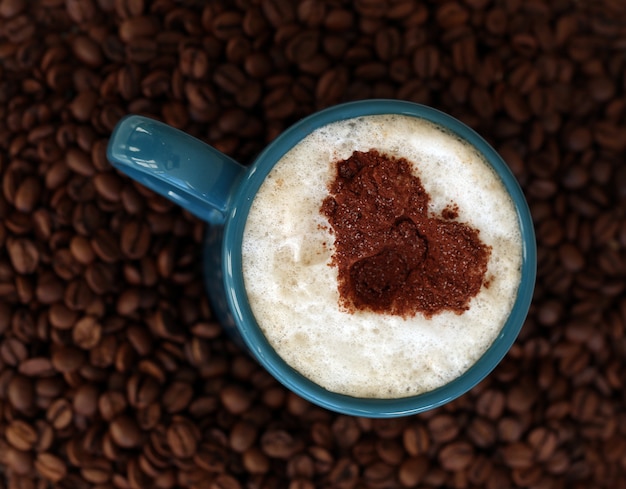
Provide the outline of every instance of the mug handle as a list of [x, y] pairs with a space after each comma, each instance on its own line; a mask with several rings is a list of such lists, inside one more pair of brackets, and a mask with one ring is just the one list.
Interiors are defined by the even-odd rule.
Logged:
[[230, 197], [239, 179], [247, 170], [244, 166], [212, 147], [188, 134], [164, 123], [140, 115], [129, 115], [119, 121], [113, 131], [107, 147], [107, 157], [113, 166], [151, 190], [178, 204], [200, 218], [214, 224], [224, 223], [228, 209]]

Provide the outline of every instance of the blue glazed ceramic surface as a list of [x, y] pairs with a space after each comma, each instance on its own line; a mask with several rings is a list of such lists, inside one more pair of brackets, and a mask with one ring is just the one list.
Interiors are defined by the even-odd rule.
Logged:
[[[437, 110], [414, 103], [392, 100], [368, 100], [338, 105], [318, 112], [298, 122], [279, 136], [246, 168], [207, 145], [178, 130], [139, 116], [130, 116], [121, 121], [111, 137], [108, 150], [108, 158], [119, 169], [153, 190], [179, 204], [210, 223], [205, 243], [204, 260], [205, 283], [216, 315], [237, 342], [243, 345], [280, 382], [300, 396], [327, 409], [347, 414], [370, 417], [393, 417], [419, 413], [447, 403], [468, 391], [488, 375], [506, 354], [517, 337], [526, 317], [532, 297], [536, 274], [536, 249], [533, 225], [526, 201], [517, 181], [505, 163], [483, 138], [461, 122]], [[402, 114], [426, 119], [447, 128], [476, 147], [486, 158], [500, 176], [517, 207], [519, 223], [524, 239], [522, 277], [517, 299], [506, 324], [488, 351], [463, 375], [447, 385], [422, 395], [393, 400], [359, 399], [330, 392], [309, 381], [285, 363], [273, 350], [258, 327], [247, 300], [243, 279], [240, 251], [245, 223], [254, 196], [275, 163], [291, 148], [313, 130], [334, 121], [361, 116], [390, 113]]]

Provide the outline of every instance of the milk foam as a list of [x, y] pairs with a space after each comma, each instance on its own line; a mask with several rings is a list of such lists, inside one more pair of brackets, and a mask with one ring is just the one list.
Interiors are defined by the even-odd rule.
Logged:
[[[395, 398], [418, 394], [442, 386], [462, 374], [486, 351], [500, 331], [514, 303], [521, 274], [521, 237], [514, 205], [497, 176], [472, 147], [427, 121], [399, 114], [357, 118], [328, 125], [309, 135], [281, 159], [268, 176], [253, 202], [244, 232], [243, 251], [243, 273], [250, 304], [260, 326], [270, 343], [287, 363], [313, 381], [328, 390], [358, 397]], [[334, 240], [328, 221], [320, 212], [321, 203], [328, 194], [328, 185], [335, 175], [335, 161], [348, 158], [354, 151], [367, 151], [371, 149], [409, 160], [430, 197], [430, 211], [437, 214], [454, 202], [458, 207], [458, 220], [479, 229], [482, 241], [492, 248], [487, 273], [489, 285], [470, 301], [470, 309], [460, 315], [446, 311], [427, 319], [421, 313], [410, 319], [364, 311], [350, 313], [340, 308], [337, 287], [337, 268], [330, 265]]]

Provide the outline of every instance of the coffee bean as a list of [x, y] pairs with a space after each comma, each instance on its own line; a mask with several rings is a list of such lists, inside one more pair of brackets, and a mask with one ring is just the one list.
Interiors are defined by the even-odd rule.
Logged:
[[17, 15], [6, 21], [3, 30], [5, 36], [11, 43], [20, 44], [32, 38], [35, 31], [35, 25], [27, 15], [21, 14], [22, 15]]
[[[91, 160], [87, 154], [83, 151], [77, 148], [71, 148], [66, 154], [66, 163], [69, 168], [77, 173], [86, 176], [92, 176], [94, 173], [94, 169]], [[84, 103], [82, 100], [78, 103]]]
[[331, 429], [328, 425], [318, 422], [313, 424], [311, 428], [311, 437], [314, 443], [317, 445], [325, 447], [330, 447], [332, 444], [332, 433]]
[[270, 466], [270, 462], [268, 457], [257, 447], [253, 447], [245, 452], [242, 456], [242, 461], [245, 468], [249, 473], [254, 474], [263, 474], [267, 473]]
[[100, 458], [84, 463], [80, 469], [82, 477], [88, 482], [95, 484], [105, 484], [111, 479], [112, 473], [112, 463], [105, 459]]
[[523, 423], [518, 419], [507, 417], [503, 417], [505, 418], [500, 419], [498, 423], [497, 430], [499, 435], [499, 439], [506, 442], [515, 442], [519, 440], [524, 429]]
[[241, 483], [237, 480], [234, 476], [225, 474], [219, 474], [215, 479], [212, 485], [217, 489], [241, 489], [242, 487]]
[[[147, 97], [153, 98], [168, 93], [170, 86], [170, 77], [168, 73], [162, 70], [156, 70], [146, 76], [141, 82], [141, 93]], [[189, 59], [187, 64], [182, 67], [183, 71], [189, 71], [192, 69], [189, 65], [194, 59]]]
[[38, 278], [35, 291], [36, 298], [43, 304], [51, 305], [63, 299], [62, 281], [51, 272], [46, 273], [41, 273]]
[[72, 331], [72, 338], [75, 345], [82, 349], [89, 350], [96, 346], [100, 341], [102, 334], [102, 328], [101, 326], [94, 317], [86, 316], [77, 321], [74, 325]]
[[560, 246], [559, 251], [559, 256], [563, 265], [567, 270], [574, 271], [578, 271], [582, 269], [585, 265], [583, 256], [577, 248], [573, 245], [569, 243], [565, 243]]
[[496, 419], [501, 416], [505, 405], [505, 397], [503, 393], [495, 390], [486, 390], [478, 399], [476, 408], [478, 413], [483, 415], [491, 419]]
[[32, 474], [33, 468], [33, 456], [30, 452], [18, 450], [12, 447], [6, 447], [3, 451], [6, 466], [14, 473], [20, 475]]
[[[87, 266], [85, 273], [85, 280], [90, 290], [99, 295], [105, 294], [115, 288], [115, 269], [108, 264], [96, 261]], [[119, 257], [117, 243], [102, 240], [99, 244], [92, 243], [92, 247], [98, 247], [102, 256], [105, 256], [108, 261], [116, 261]], [[111, 248], [104, 247], [112, 244]], [[83, 302], [88, 303], [87, 298]]]
[[28, 274], [32, 273], [37, 269], [39, 262], [39, 253], [35, 245], [32, 241], [25, 238], [9, 238], [6, 243], [6, 247], [12, 264], [16, 271], [21, 274]]
[[453, 442], [442, 447], [439, 453], [439, 461], [442, 467], [447, 470], [454, 470], [456, 471], [463, 470], [471, 464], [474, 457], [474, 448], [468, 443], [460, 441]]
[[535, 387], [529, 382], [522, 380], [520, 383], [512, 388], [507, 397], [507, 407], [509, 411], [521, 414], [530, 410], [531, 410], [538, 397]]
[[379, 80], [385, 77], [387, 70], [386, 66], [382, 63], [378, 62], [369, 62], [362, 65], [355, 69], [355, 74], [360, 78], [367, 80]]
[[296, 63], [302, 63], [306, 61], [316, 54], [318, 49], [320, 40], [318, 31], [312, 30], [305, 30], [298, 33], [290, 39], [286, 46], [286, 55], [289, 60]]
[[283, 24], [287, 24], [291, 22], [295, 19], [295, 11], [292, 4], [285, 0], [265, 0], [261, 2], [261, 7], [266, 18], [274, 27], [278, 27]]
[[321, 4], [312, 0], [305, 0], [299, 4], [297, 10], [297, 16], [299, 21], [310, 27], [319, 27], [324, 20], [326, 8], [325, 4]]
[[6, 428], [5, 435], [9, 444], [18, 450], [26, 451], [31, 450], [38, 440], [38, 434], [35, 428], [22, 420], [15, 420]]
[[125, 44], [143, 38], [149, 38], [154, 36], [158, 32], [159, 26], [159, 22], [157, 18], [152, 16], [143, 16], [142, 15], [125, 18], [119, 26], [119, 37]]
[[26, 3], [22, 0], [6, 0], [0, 3], [0, 16], [6, 18], [10, 18], [15, 16], [24, 10]]
[[166, 104], [162, 107], [162, 111], [164, 122], [176, 128], [180, 129], [186, 127], [189, 121], [189, 117], [186, 109], [181, 103], [176, 102]]
[[435, 47], [429, 46], [425, 46], [425, 47], [417, 49], [413, 58], [413, 67], [420, 78], [430, 78], [435, 76], [439, 69], [439, 54]]
[[98, 407], [98, 389], [94, 386], [85, 384], [78, 388], [74, 395], [73, 404], [73, 411], [78, 414], [87, 417], [93, 416]]
[[[343, 457], [342, 459], [338, 460], [333, 468], [326, 477], [326, 482], [330, 485], [337, 487], [344, 485], [348, 486], [353, 485], [357, 481], [359, 474], [358, 465], [351, 460]], [[374, 477], [375, 473], [370, 475]]]
[[21, 212], [29, 213], [29, 212], [33, 211], [39, 199], [41, 187], [39, 180], [33, 177], [27, 177], [20, 185], [16, 191], [14, 203], [15, 207]]
[[394, 440], [381, 439], [377, 442], [376, 447], [376, 451], [381, 460], [390, 465], [395, 466], [401, 463], [404, 458], [404, 452], [403, 448], [400, 443]]
[[103, 229], [99, 229], [91, 240], [91, 246], [93, 250], [100, 259], [107, 263], [112, 263], [116, 261], [120, 258], [120, 251], [115, 236], [107, 230]]
[[271, 91], [265, 98], [263, 102], [265, 110], [269, 119], [278, 119], [290, 116], [296, 109], [296, 105], [295, 101], [291, 95], [289, 88], [284, 87]]
[[102, 172], [104, 173], [99, 173], [95, 176], [93, 181], [96, 192], [105, 199], [112, 202], [118, 202], [121, 198], [122, 182], [118, 176], [111, 172]]
[[48, 451], [52, 445], [54, 439], [55, 433], [53, 429], [48, 422], [42, 419], [35, 422], [35, 428], [37, 429], [38, 439], [34, 449], [39, 452], [44, 451]]
[[78, 24], [85, 24], [93, 20], [96, 14], [96, 7], [93, 1], [89, 0], [82, 2], [78, 0], [67, 0], [66, 5], [67, 13], [72, 20]]
[[109, 432], [114, 443], [123, 448], [131, 448], [139, 446], [142, 442], [143, 436], [136, 423], [133, 419], [126, 415], [120, 415], [111, 420], [109, 427]]
[[475, 445], [483, 448], [491, 446], [496, 442], [497, 435], [495, 425], [484, 418], [475, 417], [470, 423], [467, 429], [467, 434], [471, 440]]
[[18, 369], [19, 373], [29, 377], [46, 377], [54, 375], [54, 369], [50, 360], [45, 357], [31, 357], [21, 362]]
[[63, 303], [57, 302], [50, 307], [48, 314], [50, 323], [53, 327], [64, 330], [71, 329], [78, 318], [78, 313], [70, 309]]
[[76, 36], [72, 43], [73, 54], [82, 62], [89, 66], [94, 67], [100, 66], [103, 62], [103, 56], [99, 45], [93, 40], [86, 36]]
[[54, 348], [51, 355], [52, 366], [59, 372], [64, 373], [75, 371], [79, 369], [83, 364], [85, 360], [85, 356], [83, 352], [77, 348], [70, 346], [61, 346], [59, 345]]
[[147, 63], [153, 60], [157, 55], [157, 43], [151, 39], [143, 38], [139, 38], [126, 46], [126, 56], [130, 61], [138, 63]]
[[64, 461], [57, 456], [49, 453], [39, 453], [36, 458], [34, 465], [36, 471], [45, 479], [54, 483], [58, 482], [66, 476], [67, 472], [67, 467]]
[[111, 7], [109, 10], [114, 10], [116, 14], [122, 18], [126, 18], [141, 15], [144, 11], [145, 7], [144, 0], [125, 0], [121, 1], [117, 0], [110, 0]]
[[202, 51], [192, 47], [184, 49], [181, 53], [180, 64], [181, 73], [185, 76], [192, 78], [201, 79], [206, 75], [208, 68], [208, 60], [206, 54]]
[[0, 357], [6, 365], [16, 366], [20, 364], [27, 358], [28, 354], [26, 346], [16, 338], [6, 338], [0, 345]]
[[69, 247], [72, 257], [78, 262], [83, 265], [87, 265], [94, 261], [96, 256], [91, 245], [89, 240], [85, 237], [80, 235], [76, 235], [71, 239]]
[[227, 40], [239, 37], [241, 35], [243, 28], [243, 16], [240, 12], [234, 11], [226, 11], [216, 15], [212, 23], [212, 30], [216, 37], [221, 40]]
[[332, 433], [340, 446], [349, 447], [354, 445], [360, 437], [361, 432], [355, 420], [352, 418], [344, 416], [340, 416], [332, 423], [331, 428]]
[[403, 445], [404, 447], [410, 455], [417, 456], [426, 453], [430, 446], [430, 435], [426, 427], [419, 425], [414, 425], [405, 429], [402, 436], [403, 438]]
[[[137, 358], [132, 346], [127, 341], [120, 344], [115, 353], [114, 363], [117, 370], [121, 372], [128, 372], [136, 362]], [[133, 404], [137, 403], [140, 396], [140, 385], [141, 379], [138, 375], [134, 375], [127, 383], [127, 390]], [[149, 403], [142, 403], [142, 408]]]
[[529, 446], [521, 442], [516, 442], [505, 446], [502, 449], [502, 455], [507, 464], [511, 467], [516, 468], [529, 468], [533, 463], [534, 452]]
[[118, 37], [114, 35], [108, 35], [104, 40], [102, 45], [102, 49], [105, 56], [110, 60], [116, 62], [122, 62], [125, 58], [124, 49], [124, 45]]
[[68, 400], [63, 398], [59, 398], [48, 407], [46, 414], [46, 419], [56, 430], [62, 430], [70, 425], [73, 418], [73, 414], [71, 406]]
[[242, 420], [235, 424], [230, 432], [229, 441], [230, 445], [235, 452], [243, 453], [252, 448], [257, 438], [258, 430], [257, 426], [253, 423], [248, 421]]
[[197, 435], [191, 424], [186, 422], [180, 421], [173, 424], [167, 428], [167, 442], [173, 453], [176, 457], [185, 458], [191, 457], [196, 453], [197, 445]]
[[276, 429], [267, 431], [261, 435], [261, 446], [264, 453], [272, 458], [287, 459], [298, 451], [301, 447], [300, 441], [293, 438], [291, 434], [283, 430]]
[[165, 410], [170, 413], [180, 412], [188, 406], [192, 399], [193, 395], [193, 389], [190, 384], [183, 382], [174, 382], [167, 388], [163, 394], [162, 400]]
[[127, 403], [122, 393], [114, 391], [110, 391], [102, 394], [98, 401], [98, 408], [101, 415], [105, 420], [110, 421], [125, 410]]
[[241, 387], [233, 385], [222, 390], [220, 394], [221, 401], [230, 412], [238, 414], [245, 412], [253, 401], [249, 391], [246, 390]]
[[146, 407], [141, 409], [137, 413], [137, 419], [139, 427], [144, 431], [148, 431], [154, 429], [158, 424], [161, 420], [162, 414], [162, 410], [161, 406], [157, 403], [153, 403]]
[[461, 40], [454, 42], [452, 46], [453, 63], [456, 70], [460, 73], [469, 72], [467, 73], [472, 73], [477, 63], [476, 42], [474, 38], [469, 36], [464, 36]]
[[375, 42], [375, 46], [378, 57], [384, 61], [389, 61], [399, 56], [401, 49], [401, 36], [399, 31], [393, 28], [387, 28], [389, 29], [384, 29], [377, 32]]
[[526, 122], [530, 117], [530, 110], [524, 98], [518, 93], [511, 91], [507, 91], [504, 95], [502, 100], [505, 111], [511, 118], [513, 120], [520, 123]]
[[11, 324], [12, 331], [16, 338], [24, 342], [31, 342], [36, 336], [36, 325], [35, 320], [31, 312], [24, 308], [19, 308], [13, 314]]
[[125, 316], [131, 315], [139, 308], [141, 299], [140, 296], [141, 292], [136, 289], [128, 289], [119, 296], [116, 308], [117, 311], [120, 315]]
[[347, 86], [348, 78], [347, 72], [344, 69], [338, 68], [327, 72], [320, 78], [316, 87], [316, 97], [322, 105], [329, 105], [337, 102], [343, 96]]
[[[156, 381], [152, 377], [136, 374], [129, 378], [126, 384], [126, 392], [129, 403], [131, 405], [138, 408], [143, 408], [148, 406], [156, 400], [160, 394], [160, 387]], [[118, 348], [118, 357], [120, 352], [122, 349]]]
[[245, 84], [246, 81], [245, 76], [237, 66], [233, 64], [223, 64], [216, 68], [213, 73], [213, 79], [218, 86], [227, 92], [234, 93], [241, 89]]
[[428, 461], [425, 457], [419, 456], [421, 457], [409, 457], [403, 461], [399, 468], [398, 477], [399, 482], [405, 487], [417, 486], [423, 479], [428, 470]]
[[35, 399], [34, 385], [32, 381], [25, 376], [17, 374], [17, 375], [12, 376], [7, 386], [6, 396], [8, 400], [17, 410], [27, 412], [31, 409], [34, 403]]
[[388, 480], [392, 477], [393, 471], [393, 467], [389, 465], [382, 462], [374, 462], [365, 469], [363, 476], [365, 480], [372, 484], [378, 484]]
[[[134, 350], [141, 356], [148, 356], [152, 350], [153, 343], [153, 339], [148, 330], [139, 326], [133, 326], [128, 329], [127, 334], [128, 339]], [[155, 368], [150, 368], [146, 370], [150, 372], [155, 372]], [[159, 378], [160, 376], [156, 374], [152, 377]], [[144, 366], [144, 363], [140, 364]]]
[[137, 259], [143, 257], [147, 252], [150, 245], [150, 231], [147, 225], [138, 221], [130, 221], [124, 225], [121, 234], [121, 240], [120, 247], [122, 252], [126, 256], [132, 259]]
[[328, 11], [325, 17], [324, 21], [324, 25], [328, 30], [333, 31], [343, 31], [348, 30], [352, 27], [354, 20], [354, 15], [351, 11], [344, 9], [339, 8], [335, 8]]
[[443, 415], [436, 416], [429, 420], [428, 425], [428, 430], [432, 439], [436, 443], [446, 443], [456, 438], [460, 430], [459, 425], [453, 417], [448, 415], [442, 414]]
[[137, 64], [127, 64], [118, 71], [117, 78], [117, 87], [120, 93], [125, 100], [131, 100], [139, 93], [140, 85], [140, 72]]

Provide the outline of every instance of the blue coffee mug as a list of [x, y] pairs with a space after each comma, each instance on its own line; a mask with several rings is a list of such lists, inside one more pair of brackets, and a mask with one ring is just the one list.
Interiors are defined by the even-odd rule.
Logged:
[[[497, 366], [517, 338], [529, 309], [536, 279], [536, 244], [531, 216], [524, 196], [517, 181], [504, 161], [486, 141], [470, 128], [453, 117], [432, 108], [409, 102], [394, 100], [365, 100], [337, 105], [320, 111], [301, 120], [285, 131], [265, 148], [250, 166], [243, 165], [190, 135], [155, 120], [135, 115], [127, 116], [118, 123], [109, 141], [107, 157], [115, 167], [148, 188], [180, 205], [209, 224], [204, 245], [204, 274], [207, 291], [215, 314], [230, 335], [282, 384], [304, 399], [335, 412], [364, 417], [383, 418], [411, 415], [438, 407], [462, 395], [479, 383]], [[383, 114], [401, 114], [428, 120], [446, 128], [474, 146], [493, 167], [511, 196], [516, 208], [523, 241], [521, 280], [514, 305], [504, 326], [487, 351], [461, 376], [441, 387], [419, 395], [395, 399], [362, 399], [331, 392], [315, 384], [288, 365], [272, 348], [257, 323], [247, 299], [242, 270], [241, 246], [246, 220], [252, 201], [267, 175], [283, 155], [314, 130], [330, 123], [356, 117]]]

